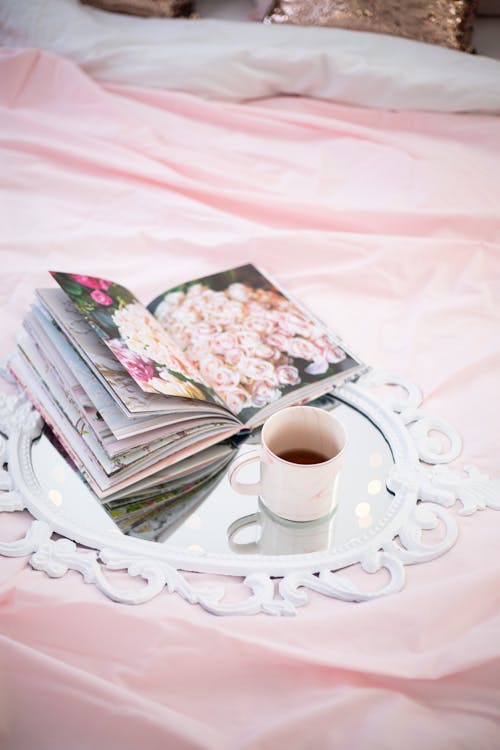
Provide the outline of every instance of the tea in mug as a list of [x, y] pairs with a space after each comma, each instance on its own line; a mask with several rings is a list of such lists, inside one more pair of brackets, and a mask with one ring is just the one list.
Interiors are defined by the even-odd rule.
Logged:
[[318, 464], [329, 460], [329, 457], [315, 450], [305, 449], [300, 448], [298, 449], [290, 449], [276, 455], [280, 458], [288, 462], [296, 464]]

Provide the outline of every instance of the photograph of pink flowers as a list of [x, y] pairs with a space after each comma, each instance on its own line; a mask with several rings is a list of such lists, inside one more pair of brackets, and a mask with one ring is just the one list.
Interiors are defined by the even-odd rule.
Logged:
[[248, 264], [237, 268], [180, 285], [157, 297], [148, 307], [162, 326], [176, 342], [199, 372], [205, 383], [213, 389], [235, 415], [245, 423], [257, 412], [291, 392], [332, 377], [351, 368], [358, 363], [344, 351], [324, 326], [287, 297], [255, 266]]
[[51, 272], [53, 277], [72, 301], [77, 309], [143, 391], [206, 401], [219, 401], [210, 389], [204, 384], [194, 366], [160, 324], [129, 290], [109, 280], [83, 275]]

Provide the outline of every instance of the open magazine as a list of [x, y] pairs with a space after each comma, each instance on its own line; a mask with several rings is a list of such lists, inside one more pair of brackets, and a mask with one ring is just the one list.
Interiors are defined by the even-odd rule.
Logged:
[[332, 331], [283, 291], [266, 273], [249, 264], [170, 288], [145, 306], [127, 289], [112, 281], [78, 274], [51, 272], [59, 287], [38, 290], [34, 304], [26, 316], [16, 355], [11, 359], [10, 368], [97, 496], [114, 515], [140, 519], [146, 510], [170, 501], [196, 482], [205, 483], [227, 464], [240, 437], [262, 424], [268, 416], [287, 405], [312, 401], [360, 371], [362, 364]]

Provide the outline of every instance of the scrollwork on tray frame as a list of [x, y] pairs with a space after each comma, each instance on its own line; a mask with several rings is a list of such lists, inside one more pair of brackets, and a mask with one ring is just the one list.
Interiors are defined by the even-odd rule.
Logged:
[[[422, 395], [414, 384], [395, 374], [381, 371], [370, 371], [355, 383], [349, 383], [334, 391], [338, 399], [364, 413], [383, 433], [392, 450], [394, 463], [385, 483], [394, 496], [384, 517], [361, 537], [331, 551], [294, 555], [245, 557], [240, 555], [210, 554], [200, 556], [115, 533], [101, 534], [75, 523], [44, 497], [31, 466], [31, 443], [40, 433], [42, 420], [23, 395], [0, 393], [0, 476], [0, 511], [16, 512], [27, 509], [35, 517], [22, 540], [0, 542], [0, 555], [28, 558], [32, 567], [53, 577], [63, 576], [69, 569], [78, 571], [86, 583], [92, 583], [107, 596], [117, 602], [136, 604], [147, 601], [166, 589], [214, 614], [220, 615], [265, 613], [275, 615], [293, 615], [309, 601], [307, 590], [346, 601], [359, 602], [377, 598], [401, 590], [405, 581], [405, 565], [432, 560], [449, 550], [458, 538], [457, 518], [448, 510], [458, 502], [462, 505], [458, 513], [464, 515], [487, 508], [500, 509], [500, 480], [491, 478], [471, 465], [462, 474], [442, 465], [454, 460], [460, 454], [461, 442], [458, 432], [446, 422], [421, 411]], [[191, 583], [181, 571], [243, 576], [242, 582], [250, 594], [244, 601], [226, 602], [222, 577], [219, 585], [202, 586]], [[363, 591], [340, 570], [356, 564], [370, 575], [384, 568], [390, 579], [380, 589]], [[127, 588], [114, 584], [105, 574], [105, 570], [123, 570], [144, 580], [144, 586]], [[397, 386], [397, 396], [392, 393], [388, 401], [375, 397], [371, 390], [378, 386]], [[441, 526], [440, 541], [431, 545], [424, 540], [424, 532], [435, 528]], [[436, 434], [443, 435], [449, 444], [445, 450]]]

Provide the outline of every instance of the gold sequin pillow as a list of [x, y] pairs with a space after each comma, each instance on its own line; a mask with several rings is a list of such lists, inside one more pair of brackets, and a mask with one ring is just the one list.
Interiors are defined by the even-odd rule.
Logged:
[[267, 23], [284, 23], [308, 26], [326, 26], [394, 35], [465, 51], [472, 51], [471, 43], [477, 0], [286, 0], [278, 0], [273, 3], [263, 20]]
[[185, 0], [79, 0], [84, 4], [91, 5], [102, 10], [146, 17], [165, 17], [169, 18], [181, 16], [189, 16], [193, 9], [193, 2]]

